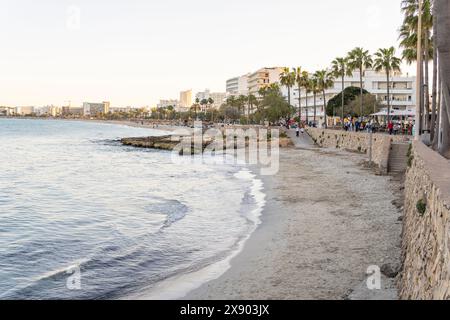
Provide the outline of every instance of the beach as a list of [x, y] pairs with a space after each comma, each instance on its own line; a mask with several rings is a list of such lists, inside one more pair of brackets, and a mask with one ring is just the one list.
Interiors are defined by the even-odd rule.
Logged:
[[308, 148], [302, 148], [302, 144], [297, 144], [298, 148], [281, 149], [280, 158], [280, 172], [274, 176], [262, 177], [267, 202], [261, 218], [262, 222], [246, 243], [243, 250], [231, 262], [231, 268], [219, 278], [206, 284], [187, 295], [185, 299], [203, 300], [268, 299], [397, 299], [395, 279], [381, 276], [381, 290], [369, 290], [366, 285], [367, 271], [370, 266], [381, 267], [386, 264], [398, 267], [401, 253], [401, 213], [398, 207], [401, 186], [399, 181], [388, 176], [376, 176], [372, 170], [364, 168], [361, 164], [366, 158], [362, 155], [343, 151]]

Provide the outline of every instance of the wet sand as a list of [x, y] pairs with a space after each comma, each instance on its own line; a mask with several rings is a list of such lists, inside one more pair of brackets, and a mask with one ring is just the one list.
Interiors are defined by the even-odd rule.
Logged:
[[400, 259], [401, 213], [394, 205], [400, 189], [399, 183], [391, 177], [376, 176], [372, 171], [363, 167], [361, 163], [365, 158], [361, 155], [340, 151], [309, 148], [303, 149], [308, 143], [297, 143], [297, 148], [281, 149], [280, 170], [276, 176], [261, 177], [264, 183], [267, 203], [262, 216], [262, 223], [247, 242], [242, 252], [232, 260], [230, 269], [219, 278], [206, 284], [187, 295], [186, 299], [328, 299], [397, 299], [395, 280], [382, 276], [382, 290], [368, 290], [366, 284], [368, 266], [381, 266], [386, 263], [398, 264]]

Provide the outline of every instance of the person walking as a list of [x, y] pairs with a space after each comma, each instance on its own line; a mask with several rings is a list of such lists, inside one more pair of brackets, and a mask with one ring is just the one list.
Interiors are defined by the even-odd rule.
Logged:
[[299, 137], [300, 135], [300, 129], [298, 125], [296, 128], [296, 136]]
[[394, 126], [392, 121], [389, 121], [388, 126], [389, 135], [392, 135], [393, 133]]

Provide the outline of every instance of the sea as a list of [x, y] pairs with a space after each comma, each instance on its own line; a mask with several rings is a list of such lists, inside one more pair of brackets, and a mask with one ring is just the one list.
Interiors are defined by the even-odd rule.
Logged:
[[230, 260], [239, 253], [246, 241], [259, 224], [265, 198], [263, 183], [247, 166], [232, 159], [192, 161], [184, 164], [174, 160], [172, 152], [135, 148], [121, 145], [119, 138], [167, 135], [166, 131], [115, 124], [81, 121], [20, 119], [0, 118], [0, 299], [178, 299], [207, 282], [219, 277], [230, 268]]

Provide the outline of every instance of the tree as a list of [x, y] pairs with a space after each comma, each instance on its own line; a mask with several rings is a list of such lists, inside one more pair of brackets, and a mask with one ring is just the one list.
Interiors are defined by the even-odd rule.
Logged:
[[[355, 99], [351, 100], [345, 105], [345, 109], [344, 111], [346, 115], [350, 115], [354, 117], [370, 116], [371, 114], [379, 112], [384, 106], [378, 101], [376, 96], [368, 93], [366, 93], [362, 97], [358, 94]], [[363, 101], [363, 114], [360, 113], [360, 109], [361, 101]]]
[[236, 100], [236, 106], [241, 114], [244, 115], [245, 115], [245, 108], [247, 104], [248, 100], [248, 97], [244, 95], [240, 95]]
[[327, 117], [326, 107], [327, 105], [326, 96], [326, 90], [330, 88], [334, 85], [334, 79], [332, 73], [326, 70], [316, 71], [315, 76], [317, 80], [318, 89], [323, 95], [324, 106], [325, 128], [329, 127], [328, 126]]
[[201, 107], [202, 105], [202, 110], [205, 110], [207, 105], [208, 105], [208, 100], [206, 99], [202, 99], [200, 103]]
[[[368, 50], [364, 50], [363, 48], [357, 47], [350, 52], [347, 57], [348, 61], [348, 66], [350, 71], [358, 70], [360, 77], [360, 95], [363, 96], [363, 78], [365, 74], [366, 69], [372, 68], [373, 64], [372, 58]], [[362, 113], [363, 101], [361, 101], [361, 109], [360, 113]]]
[[195, 102], [196, 103], [191, 106], [190, 111], [194, 111], [195, 116], [195, 120], [197, 120], [198, 116], [198, 111], [201, 109], [200, 102], [199, 98], [196, 98]]
[[[421, 46], [422, 50], [421, 55], [423, 63], [420, 67], [422, 71], [422, 78], [417, 80], [421, 83], [420, 101], [418, 101], [420, 112], [423, 117], [423, 126], [428, 128], [430, 127], [429, 118], [429, 98], [430, 94], [429, 85], [429, 61], [434, 59], [434, 51], [433, 40], [431, 36], [431, 31], [433, 27], [432, 0], [422, 0], [421, 21]], [[403, 48], [402, 57], [406, 62], [410, 64], [417, 61], [418, 28], [419, 16], [419, 0], [402, 0], [402, 11], [404, 14], [404, 20], [400, 30], [400, 47]], [[433, 92], [436, 91], [437, 84], [435, 80], [433, 83]], [[433, 79], [436, 79], [437, 71], [436, 68], [433, 72]], [[433, 100], [433, 109], [436, 109], [436, 100]]]
[[314, 113], [314, 116], [313, 119], [315, 125], [318, 122], [316, 121], [317, 115], [317, 94], [320, 93], [320, 89], [318, 84], [318, 80], [316, 76], [316, 74], [314, 74], [312, 78], [310, 80], [310, 84], [309, 84], [311, 91], [313, 94]]
[[378, 72], [383, 71], [386, 73], [387, 83], [387, 94], [388, 118], [389, 123], [391, 119], [391, 106], [390, 101], [391, 103], [390, 94], [390, 77], [391, 73], [396, 71], [400, 71], [401, 59], [395, 56], [395, 47], [391, 47], [386, 49], [379, 49], [375, 54], [374, 69]]
[[[342, 101], [344, 106], [346, 106], [360, 96], [360, 87], [347, 87], [341, 92], [337, 95], [330, 99], [327, 104], [327, 114], [332, 115], [335, 108], [342, 106]], [[362, 94], [364, 95], [363, 99], [357, 99], [361, 106], [361, 100], [364, 100], [364, 99], [369, 92], [364, 89]], [[362, 116], [360, 109], [353, 115]], [[366, 103], [363, 101], [363, 107]]]
[[265, 94], [261, 102], [261, 106], [263, 109], [263, 113], [265, 117], [269, 122], [273, 123], [277, 122], [281, 119], [285, 119], [285, 121], [289, 121], [291, 116], [294, 111], [292, 106], [290, 106], [283, 96], [278, 86], [269, 86], [265, 92]]
[[248, 97], [249, 112], [250, 113], [248, 114], [253, 113], [253, 107], [258, 105], [258, 101], [256, 97], [252, 94], [249, 94]]
[[[336, 78], [341, 78], [341, 84], [342, 92], [344, 92], [345, 86], [345, 76], [351, 76], [352, 74], [352, 70], [349, 66], [348, 59], [346, 58], [336, 58], [336, 59], [332, 61], [332, 68], [333, 76]], [[342, 94], [341, 105], [341, 118], [343, 121], [344, 117], [344, 107], [345, 103], [344, 98], [344, 94]], [[335, 115], [334, 110], [334, 105], [333, 108], [333, 116]]]
[[448, 27], [450, 24], [450, 4], [448, 0], [435, 0], [435, 9], [437, 33], [437, 39], [436, 41], [438, 53], [439, 70], [439, 74], [441, 81], [442, 90], [441, 115], [440, 123], [442, 124], [440, 129], [441, 141], [439, 148], [439, 152], [448, 158], [450, 158], [450, 28]]
[[[298, 99], [299, 101], [299, 122], [301, 122], [302, 113], [301, 110], [302, 106], [301, 105], [301, 92], [302, 88], [306, 88], [309, 80], [309, 76], [308, 72], [304, 71], [303, 72], [301, 67], [297, 67], [294, 71], [294, 75], [295, 83], [297, 84], [299, 95]], [[307, 99], [307, 95], [306, 93], [306, 97]]]
[[307, 72], [307, 75], [306, 80], [304, 84], [305, 92], [305, 114], [307, 126], [309, 123], [308, 104], [308, 94], [312, 92], [313, 88], [312, 85], [312, 81], [309, 74]]
[[225, 121], [230, 120], [234, 122], [240, 118], [240, 112], [237, 107], [232, 106], [228, 105], [222, 105], [219, 110], [219, 111], [221, 115], [224, 119]]
[[294, 86], [295, 82], [295, 74], [292, 72], [291, 72], [289, 68], [285, 67], [280, 75], [280, 84], [287, 87], [288, 91], [288, 104], [291, 105], [291, 88]]

